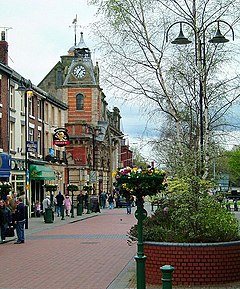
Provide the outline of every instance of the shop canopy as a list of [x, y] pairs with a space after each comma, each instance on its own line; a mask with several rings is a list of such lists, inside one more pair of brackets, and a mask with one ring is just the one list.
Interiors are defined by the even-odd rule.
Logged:
[[30, 179], [33, 180], [55, 180], [56, 178], [54, 172], [52, 168], [48, 166], [38, 165], [30, 165]]

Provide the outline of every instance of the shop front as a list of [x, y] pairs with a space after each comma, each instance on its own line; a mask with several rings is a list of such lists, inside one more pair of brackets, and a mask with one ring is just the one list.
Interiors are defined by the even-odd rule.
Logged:
[[32, 164], [30, 164], [30, 178], [31, 190], [30, 194], [31, 194], [30, 208], [31, 216], [35, 216], [35, 207], [36, 201], [39, 201], [41, 205], [44, 198], [44, 187], [45, 181], [51, 180], [55, 180], [56, 179], [56, 175], [51, 167], [46, 165]]
[[11, 156], [5, 153], [0, 153], [0, 184], [2, 188], [0, 189], [0, 199], [5, 199], [7, 194], [10, 192], [6, 189], [5, 191], [4, 187], [2, 187], [2, 185], [7, 184], [9, 184], [9, 180], [11, 173], [11, 169], [10, 165], [11, 161]]

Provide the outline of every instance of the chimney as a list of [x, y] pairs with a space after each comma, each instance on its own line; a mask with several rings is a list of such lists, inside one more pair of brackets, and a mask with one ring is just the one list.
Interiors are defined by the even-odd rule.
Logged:
[[8, 44], [6, 40], [5, 33], [5, 31], [1, 31], [0, 49], [0, 63], [2, 63], [6, 65], [8, 65]]

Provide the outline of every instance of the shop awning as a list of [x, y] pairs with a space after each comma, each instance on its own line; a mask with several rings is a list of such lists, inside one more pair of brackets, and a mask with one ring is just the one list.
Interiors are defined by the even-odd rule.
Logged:
[[0, 179], [1, 177], [4, 178], [9, 178], [10, 176], [10, 171], [0, 171]]
[[54, 172], [52, 168], [48, 166], [38, 165], [30, 165], [30, 179], [33, 180], [55, 180], [56, 177], [55, 176]]
[[11, 156], [5, 153], [0, 153], [0, 178], [9, 178], [10, 176], [11, 169], [10, 165], [11, 161]]

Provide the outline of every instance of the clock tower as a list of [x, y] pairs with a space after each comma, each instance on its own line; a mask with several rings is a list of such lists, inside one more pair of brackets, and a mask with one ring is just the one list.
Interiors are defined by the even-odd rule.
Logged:
[[[111, 191], [112, 187], [112, 169], [118, 167], [120, 152], [120, 140], [123, 135], [120, 129], [120, 112], [116, 107], [112, 112], [108, 111], [106, 97], [99, 84], [99, 68], [97, 62], [94, 66], [91, 56], [90, 50], [85, 43], [81, 31], [79, 43], [70, 48], [67, 55], [61, 56], [61, 61], [58, 62], [41, 82], [39, 87], [55, 96], [68, 104], [68, 109], [65, 120], [65, 128], [69, 136], [70, 144], [66, 146], [66, 157], [67, 163], [65, 181], [65, 185], [72, 183], [79, 185], [81, 191], [88, 183], [93, 189], [93, 193], [98, 194], [102, 190], [107, 191]], [[111, 160], [114, 155], [116, 160]]]

